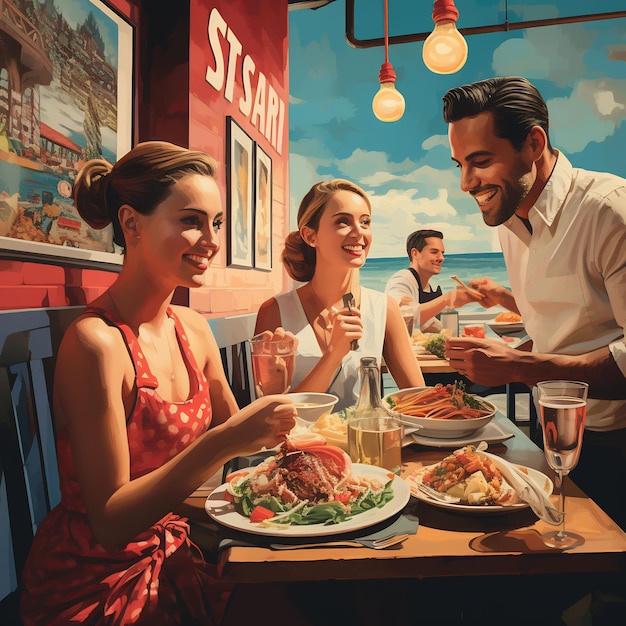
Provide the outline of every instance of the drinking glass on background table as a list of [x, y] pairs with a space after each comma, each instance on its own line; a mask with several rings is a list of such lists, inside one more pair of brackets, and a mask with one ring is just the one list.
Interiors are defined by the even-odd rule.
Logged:
[[410, 338], [413, 334], [414, 320], [414, 306], [409, 304], [399, 306]]
[[543, 535], [544, 542], [547, 546], [564, 549], [580, 544], [584, 538], [565, 531], [565, 498], [564, 481], [566, 476], [578, 463], [582, 444], [586, 413], [586, 402], [588, 390], [588, 384], [584, 382], [556, 380], [539, 382], [537, 385], [541, 416], [545, 456], [549, 465], [557, 474], [557, 486], [560, 492], [561, 509], [563, 516], [559, 530], [550, 532]]
[[294, 368], [296, 351], [292, 336], [281, 340], [269, 339], [263, 334], [256, 336], [249, 340], [251, 348], [251, 358], [256, 397], [259, 398], [266, 395], [287, 393], [290, 388]]

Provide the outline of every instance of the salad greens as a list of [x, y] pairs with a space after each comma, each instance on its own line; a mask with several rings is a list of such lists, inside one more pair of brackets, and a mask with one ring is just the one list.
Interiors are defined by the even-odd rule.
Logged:
[[275, 496], [258, 497], [252, 492], [249, 479], [244, 479], [239, 482], [230, 485], [234, 495], [234, 503], [236, 511], [246, 517], [250, 516], [255, 507], [262, 506], [277, 514], [273, 517], [260, 522], [263, 526], [278, 525], [283, 526], [287, 525], [334, 524], [345, 521], [356, 515], [375, 508], [382, 508], [385, 504], [393, 499], [393, 479], [387, 482], [382, 490], [376, 491], [368, 490], [346, 505], [336, 501], [313, 504], [303, 501], [295, 505], [283, 503]]
[[445, 358], [445, 344], [446, 338], [439, 334], [434, 336], [427, 340], [424, 344], [424, 349], [433, 354], [441, 358]]

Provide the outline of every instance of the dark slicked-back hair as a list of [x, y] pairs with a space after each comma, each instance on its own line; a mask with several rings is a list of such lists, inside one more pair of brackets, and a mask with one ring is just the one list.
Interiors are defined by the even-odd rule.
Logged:
[[501, 138], [508, 139], [516, 150], [520, 150], [531, 129], [535, 126], [541, 127], [546, 132], [548, 149], [553, 152], [548, 133], [549, 129], [549, 119], [547, 106], [538, 90], [526, 79], [522, 77], [509, 76], [492, 78], [451, 89], [443, 97], [443, 116], [446, 123], [454, 122], [485, 112], [492, 112], [496, 135]]
[[407, 238], [406, 245], [409, 260], [411, 260], [411, 251], [415, 248], [419, 253], [427, 244], [426, 238], [436, 237], [443, 240], [443, 233], [437, 230], [425, 229], [413, 231]]

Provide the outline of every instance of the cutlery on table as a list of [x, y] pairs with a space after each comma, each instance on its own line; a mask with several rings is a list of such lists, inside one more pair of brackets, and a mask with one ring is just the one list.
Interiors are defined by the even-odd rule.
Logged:
[[339, 547], [339, 548], [348, 547], [362, 547], [375, 549], [377, 550], [386, 549], [404, 542], [409, 536], [407, 533], [400, 535], [394, 535], [376, 540], [342, 540], [316, 543], [294, 544], [271, 544], [270, 548], [276, 550], [288, 550], [308, 548]]
[[436, 500], [447, 503], [458, 503], [462, 500], [457, 497], [451, 496], [445, 493], [440, 492], [418, 481], [417, 486], [418, 490], [429, 497]]

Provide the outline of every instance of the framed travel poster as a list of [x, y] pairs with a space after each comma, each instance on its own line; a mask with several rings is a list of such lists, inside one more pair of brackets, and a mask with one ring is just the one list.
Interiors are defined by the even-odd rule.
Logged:
[[[54, 3], [54, 11], [49, 11], [49, 3], [6, 0], [3, 20], [14, 23], [14, 28], [4, 28], [5, 53], [0, 64], [0, 257], [59, 262], [89, 267], [111, 266], [119, 271], [122, 261], [121, 250], [114, 245], [112, 227], [96, 230], [88, 226], [80, 217], [73, 204], [73, 182], [86, 160], [96, 157], [114, 163], [131, 148], [133, 127], [133, 26], [101, 0], [77, 0]], [[29, 50], [28, 54], [19, 56], [19, 50]]]
[[227, 235], [228, 239], [227, 252], [227, 264], [232, 267], [253, 268], [253, 262], [253, 203], [254, 193], [253, 182], [254, 164], [253, 160], [254, 144], [249, 135], [229, 116], [227, 120], [227, 148], [226, 152], [227, 172]]
[[272, 160], [257, 144], [255, 152], [255, 209], [254, 216], [255, 242], [254, 265], [255, 269], [272, 270]]

